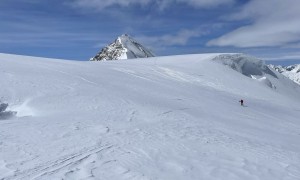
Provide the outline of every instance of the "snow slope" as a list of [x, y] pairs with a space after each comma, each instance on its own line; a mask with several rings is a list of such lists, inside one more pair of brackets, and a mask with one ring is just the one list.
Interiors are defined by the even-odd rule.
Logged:
[[[215, 180], [300, 180], [300, 105], [300, 91], [299, 86], [275, 71], [264, 69], [263, 62], [243, 55], [229, 54], [208, 54], [160, 57], [119, 61], [87, 62], [59, 60], [0, 54], [0, 100], [9, 104], [8, 110], [17, 111], [17, 117], [0, 121], [0, 179], [10, 180], [15, 179], [25, 180], [30, 179], [48, 180], [65, 179], [73, 180], [86, 179], [149, 179], [192, 180], [196, 179]], [[271, 87], [257, 79], [267, 78], [273, 86]], [[240, 106], [238, 102], [242, 97], [245, 101], [245, 107]], [[244, 71], [257, 73], [246, 75]], [[237, 65], [233, 68], [232, 63]]]
[[292, 80], [300, 85], [300, 64], [295, 64], [297, 65], [283, 66], [277, 65], [279, 66], [271, 65], [268, 66], [274, 69], [282, 74]]
[[154, 57], [155, 55], [149, 50], [135, 40], [127, 34], [124, 34], [119, 37], [112, 43], [109, 45], [105, 47], [94, 57], [89, 60], [93, 61], [112, 60], [128, 59]]

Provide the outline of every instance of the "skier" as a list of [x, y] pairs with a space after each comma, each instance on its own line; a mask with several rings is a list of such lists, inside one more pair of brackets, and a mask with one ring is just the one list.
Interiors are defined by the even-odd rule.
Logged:
[[243, 102], [244, 102], [242, 98], [239, 102], [241, 103], [241, 106], [244, 106]]

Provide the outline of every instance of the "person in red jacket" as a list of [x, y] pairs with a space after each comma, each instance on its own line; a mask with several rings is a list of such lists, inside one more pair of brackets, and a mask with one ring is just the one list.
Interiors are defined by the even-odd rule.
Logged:
[[242, 98], [239, 102], [241, 103], [241, 106], [245, 105], [242, 103], [244, 102]]

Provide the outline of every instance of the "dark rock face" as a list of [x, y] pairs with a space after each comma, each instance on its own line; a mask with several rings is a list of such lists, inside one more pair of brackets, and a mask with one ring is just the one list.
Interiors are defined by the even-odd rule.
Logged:
[[0, 101], [0, 120], [3, 120], [8, 119], [16, 115], [16, 112], [12, 111], [6, 111], [6, 110], [8, 106], [8, 104], [6, 103], [1, 103]]

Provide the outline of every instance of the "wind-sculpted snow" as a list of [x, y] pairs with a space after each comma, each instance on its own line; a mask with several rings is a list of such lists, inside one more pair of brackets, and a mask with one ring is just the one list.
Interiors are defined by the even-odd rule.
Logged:
[[269, 68], [263, 61], [256, 58], [241, 54], [223, 54], [214, 58], [213, 60], [218, 61], [224, 64], [229, 66], [233, 69], [249, 77], [254, 76], [263, 76], [264, 74], [268, 74], [276, 78], [277, 78], [276, 74], [269, 69]]
[[[197, 179], [214, 180], [218, 179], [239, 180], [300, 180], [300, 174], [300, 120], [300, 87], [277, 72], [270, 73], [262, 63], [242, 55], [227, 54], [209, 54], [156, 57], [143, 60], [106, 61], [102, 63], [88, 61], [84, 62], [38, 58], [0, 54], [0, 98], [9, 104], [9, 110], [19, 112], [13, 119], [0, 121], [0, 180], [50, 180], [55, 179], [74, 180], [81, 179], [88, 180], [135, 179], [192, 180]], [[239, 104], [239, 99], [244, 99], [244, 107]], [[234, 64], [235, 70], [229, 67]]]
[[270, 76], [274, 78], [278, 78], [277, 76], [263, 61], [253, 57], [242, 54], [221, 54], [223, 55], [216, 56], [213, 60], [221, 63], [239, 72], [244, 75], [256, 80], [265, 85], [268, 87], [276, 89], [276, 87], [268, 77], [265, 76]]
[[269, 87], [271, 88], [275, 88], [276, 90], [276, 86], [274, 86], [270, 80], [266, 77], [264, 76], [260, 78], [257, 79], [255, 76], [252, 76], [253, 79], [256, 79], [263, 84], [264, 84]]

